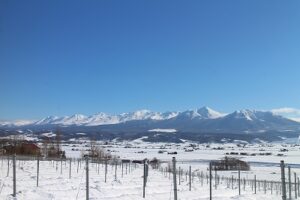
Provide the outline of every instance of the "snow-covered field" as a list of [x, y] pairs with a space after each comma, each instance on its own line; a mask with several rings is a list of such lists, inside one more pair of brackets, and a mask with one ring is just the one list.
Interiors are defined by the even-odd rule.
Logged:
[[[242, 141], [237, 141], [237, 143], [217, 144], [219, 143], [203, 144], [192, 143], [188, 141], [180, 144], [172, 143], [150, 143], [138, 140], [127, 142], [111, 142], [107, 143], [103, 142], [98, 142], [98, 145], [114, 155], [118, 156], [123, 159], [142, 159], [146, 158], [151, 159], [155, 157], [161, 160], [170, 161], [174, 155], [168, 153], [177, 151], [176, 158], [180, 161], [208, 161], [222, 158], [228, 154], [227, 156], [235, 157], [248, 162], [261, 162], [275, 164], [279, 164], [282, 159], [287, 163], [292, 164], [300, 164], [300, 145], [296, 143], [296, 139], [290, 143], [263, 143], [249, 144]], [[63, 148], [66, 152], [67, 157], [74, 158], [78, 158], [81, 156], [81, 152], [90, 148], [90, 141], [86, 140], [72, 140], [73, 144], [67, 144], [63, 145]], [[239, 155], [231, 155], [231, 153], [238, 153]], [[270, 155], [262, 155], [262, 154], [270, 153]], [[159, 151], [163, 151], [163, 153], [159, 153]], [[243, 153], [247, 155], [240, 155]]]
[[[238, 155], [229, 155], [250, 162], [251, 166], [251, 171], [241, 172], [241, 180], [250, 180], [244, 188], [242, 185], [241, 195], [238, 195], [238, 186], [235, 181], [234, 186], [225, 180], [221, 180], [220, 184], [217, 189], [213, 188], [213, 199], [221, 200], [230, 199], [241, 199], [250, 200], [259, 199], [272, 200], [281, 199], [280, 189], [279, 185], [274, 184], [271, 192], [269, 184], [266, 192], [263, 190], [263, 180], [278, 182], [280, 181], [280, 172], [279, 161], [283, 160], [292, 167], [292, 175], [296, 174], [300, 174], [300, 156], [299, 145], [274, 143], [270, 144], [266, 143], [262, 144], [248, 144], [244, 145], [240, 142], [228, 144], [194, 144], [191, 142], [186, 142], [181, 144], [147, 143], [140, 140], [129, 142], [98, 142], [98, 145], [105, 149], [106, 151], [123, 159], [142, 159], [146, 158], [151, 159], [155, 157], [163, 161], [170, 162], [172, 157], [176, 157], [177, 163], [177, 169], [185, 170], [180, 179], [180, 184], [178, 184], [178, 199], [183, 200], [204, 200], [209, 199], [209, 185], [206, 178], [209, 160], [219, 159], [232, 152], [238, 153]], [[77, 161], [72, 162], [71, 169], [71, 178], [69, 178], [69, 163], [64, 161], [61, 169], [61, 161], [40, 161], [40, 168], [39, 187], [36, 186], [37, 170], [37, 161], [32, 160], [30, 161], [17, 161], [17, 196], [15, 199], [38, 200], [61, 200], [66, 199], [70, 200], [82, 199], [86, 199], [86, 190], [85, 186], [86, 182], [85, 175], [84, 160], [78, 165]], [[107, 200], [122, 199], [131, 200], [142, 199], [143, 185], [143, 166], [138, 164], [129, 172], [129, 168], [124, 165], [122, 178], [120, 165], [117, 169], [117, 178], [115, 178], [115, 167], [108, 165], [107, 183], [105, 180], [105, 166], [101, 164], [90, 163], [90, 176], [89, 181], [90, 199], [109, 199]], [[173, 194], [173, 186], [172, 175], [165, 174], [158, 170], [154, 170], [150, 168], [146, 191], [146, 199], [161, 200], [174, 199]], [[0, 186], [0, 199], [14, 199], [11, 195], [12, 193], [12, 167], [10, 162], [10, 167], [9, 176], [7, 176], [7, 159], [1, 159]], [[83, 152], [90, 148], [90, 142], [83, 140], [75, 140], [64, 143], [62, 147], [66, 152], [67, 157], [77, 159], [81, 156], [81, 152]], [[235, 171], [217, 172], [219, 177], [237, 178], [239, 174]], [[193, 178], [191, 191], [189, 191], [188, 179], [186, 175], [189, 166], [191, 166]], [[252, 180], [256, 176], [262, 183], [257, 183], [257, 194], [254, 194]], [[200, 172], [204, 175], [203, 179], [199, 178]], [[162, 168], [168, 166], [168, 163], [163, 163]], [[176, 151], [177, 154], [167, 154]], [[263, 155], [261, 154], [271, 153], [271, 155]], [[177, 182], [179, 178], [177, 174]]]
[[[37, 170], [37, 161], [17, 161], [17, 196], [15, 199], [38, 200], [86, 199], [85, 180], [85, 176], [84, 161], [79, 166], [77, 162], [72, 162], [72, 169], [71, 178], [69, 178], [69, 163], [63, 163], [61, 172], [61, 163], [53, 161], [40, 161], [39, 187], [36, 186]], [[90, 172], [90, 199], [97, 199], [118, 200], [122, 199], [127, 200], [142, 199], [143, 183], [143, 169], [142, 165], [132, 166], [129, 174], [129, 167], [126, 169], [124, 164], [123, 168], [123, 178], [119, 167], [117, 173], [117, 179], [115, 179], [115, 168], [108, 165], [108, 171], [107, 182], [105, 183], [104, 173], [105, 165], [89, 164]], [[271, 200], [281, 199], [279, 191], [274, 189], [272, 196], [269, 190], [265, 195], [261, 186], [255, 195], [250, 185], [247, 185], [245, 191], [242, 187], [241, 196], [238, 195], [237, 183], [233, 188], [228, 188], [224, 181], [219, 185], [217, 189], [213, 189], [213, 199], [223, 200], [228, 199], [248, 199], [246, 200], [259, 199]], [[172, 176], [162, 174], [160, 171], [150, 169], [146, 190], [146, 199], [161, 200], [173, 199], [173, 191]], [[189, 191], [188, 182], [183, 174], [181, 178], [181, 183], [178, 187], [178, 199], [195, 200], [203, 200], [209, 198], [209, 187], [205, 178], [203, 185], [198, 177], [194, 177], [191, 190]], [[0, 199], [14, 199], [11, 195], [12, 193], [12, 175], [11, 170], [7, 178], [7, 164], [5, 160], [1, 166], [0, 181]], [[204, 168], [204, 173], [208, 172]]]

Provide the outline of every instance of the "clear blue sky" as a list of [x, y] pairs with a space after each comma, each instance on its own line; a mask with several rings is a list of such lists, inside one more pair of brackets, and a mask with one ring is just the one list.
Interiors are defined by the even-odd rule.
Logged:
[[220, 111], [227, 112], [244, 108], [268, 110], [274, 108], [287, 107], [300, 108], [300, 1], [258, 0], [205, 0], [201, 1], [147, 0], [126, 1], [122, 0], [46, 0], [26, 1], [0, 0], [0, 119], [36, 119], [49, 115], [63, 116], [78, 113], [89, 115], [98, 112], [118, 113], [142, 109], [148, 109], [156, 111], [181, 110], [200, 107], [206, 105]]

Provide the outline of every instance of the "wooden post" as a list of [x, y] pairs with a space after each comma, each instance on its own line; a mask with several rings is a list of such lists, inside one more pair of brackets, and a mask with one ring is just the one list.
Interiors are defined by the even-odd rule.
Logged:
[[298, 182], [297, 186], [298, 185], [297, 189], [298, 187], [298, 196], [300, 196], [300, 181], [298, 176], [297, 181], [298, 179], [297, 183]]
[[177, 200], [177, 186], [176, 171], [176, 161], [175, 157], [172, 158], [173, 166], [173, 178], [174, 192], [174, 200]]
[[266, 179], [264, 182], [264, 194], [266, 194]]
[[7, 177], [9, 176], [9, 172], [10, 166], [9, 168], [10, 162], [9, 155], [7, 158]]
[[86, 157], [86, 200], [89, 200], [89, 164], [88, 157]]
[[70, 159], [69, 166], [69, 179], [71, 179], [71, 169], [72, 163], [72, 159]]
[[295, 193], [295, 197], [297, 200], [297, 177], [295, 172], [294, 175], [294, 179]]
[[39, 155], [37, 158], [37, 188], [39, 185]]
[[13, 197], [16, 197], [16, 154], [14, 154], [13, 157]]
[[292, 190], [291, 179], [291, 168], [292, 167], [288, 166], [288, 174], [289, 188], [289, 200], [292, 200], [292, 195], [291, 192], [292, 194], [291, 188]]
[[[149, 166], [150, 165], [146, 164], [146, 184], [144, 185], [147, 185], [148, 175], [149, 170]], [[135, 165], [136, 167], [136, 162]]]
[[179, 166], [178, 176], [179, 182], [178, 180], [180, 186], [181, 182], [181, 168]]
[[128, 167], [128, 172], [130, 175], [131, 171], [131, 162], [130, 160]]
[[203, 188], [203, 180], [204, 176], [203, 171], [201, 171], [201, 185]]
[[286, 200], [286, 189], [285, 174], [285, 165], [283, 159], [281, 162], [281, 177], [282, 193], [282, 200]]
[[210, 195], [210, 200], [212, 200], [212, 164], [210, 161], [209, 166], [209, 181]]
[[215, 182], [215, 188], [217, 191], [217, 175], [216, 166], [215, 168], [215, 178], [214, 176]]
[[255, 195], [257, 190], [256, 187], [257, 189], [256, 184], [256, 175], [254, 175], [254, 191], [255, 191], [254, 193]]
[[189, 166], [189, 191], [191, 191], [191, 166]]
[[62, 155], [61, 158], [61, 175], [62, 173], [62, 163], [63, 159], [62, 161]]
[[146, 182], [146, 160], [144, 160], [143, 167], [143, 198], [145, 198], [145, 194]]
[[241, 191], [240, 184], [241, 184], [240, 179], [240, 170], [238, 170], [238, 183], [239, 195], [241, 195]]
[[108, 161], [106, 157], [105, 162], [105, 184], [107, 181], [107, 167]]
[[122, 179], [123, 177], [123, 160], [121, 163], [122, 175]]
[[118, 164], [116, 160], [115, 165], [115, 181], [117, 181], [117, 164]]
[[78, 174], [79, 166], [80, 159], [78, 159], [77, 172]]
[[271, 181], [271, 194], [273, 194], [273, 181]]

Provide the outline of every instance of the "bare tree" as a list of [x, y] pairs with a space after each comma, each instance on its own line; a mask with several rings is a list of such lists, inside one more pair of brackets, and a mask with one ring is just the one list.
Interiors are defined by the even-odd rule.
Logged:
[[42, 154], [46, 156], [47, 157], [48, 157], [49, 145], [50, 141], [49, 137], [44, 136], [46, 137], [43, 138], [42, 145]]
[[55, 139], [55, 143], [57, 154], [58, 155], [60, 155], [61, 149], [61, 133], [59, 129], [57, 129], [55, 133], [56, 133]]

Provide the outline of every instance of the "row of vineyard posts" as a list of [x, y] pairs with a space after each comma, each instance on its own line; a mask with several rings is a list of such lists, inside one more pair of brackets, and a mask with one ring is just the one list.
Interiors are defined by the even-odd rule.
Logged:
[[[290, 200], [300, 198], [300, 182], [296, 172], [292, 172], [292, 169], [290, 165], [285, 165], [283, 160], [280, 164], [281, 181], [258, 180], [255, 174], [252, 179], [241, 178], [241, 172], [242, 171], [238, 170], [238, 177], [234, 177], [233, 175], [230, 177], [221, 176], [217, 174], [217, 170], [214, 170], [214, 175], [213, 173], [212, 160], [209, 164], [208, 172], [204, 175], [203, 171], [199, 172], [192, 172], [191, 166], [189, 166], [189, 170], [185, 171], [179, 167], [180, 168], [176, 168], [176, 160], [174, 156], [172, 162], [172, 168], [168, 167], [160, 168], [161, 173], [166, 177], [173, 175], [174, 200], [177, 200], [177, 175], [178, 177], [178, 184], [180, 184], [185, 175], [185, 179], [188, 183], [189, 191], [191, 191], [192, 185], [194, 178], [198, 178], [201, 183], [202, 187], [205, 181], [209, 188], [209, 199], [212, 200], [213, 198], [213, 189], [216, 190], [220, 184], [225, 184], [227, 188], [231, 188], [233, 191], [236, 187], [238, 190], [238, 195], [241, 195], [242, 191], [246, 191], [246, 186], [251, 187], [253, 194], [257, 194], [257, 191], [263, 191], [265, 195], [269, 192], [271, 194], [281, 195], [282, 200]], [[286, 167], [288, 170], [287, 175], [288, 177], [286, 179]]]
[[[156, 169], [166, 178], [169, 178], [173, 186], [173, 194], [174, 200], [177, 200], [178, 196], [177, 192], [178, 192], [177, 186], [181, 184], [185, 181], [188, 183], [188, 190], [191, 192], [194, 179], [198, 179], [202, 187], [205, 184], [209, 186], [209, 194], [210, 200], [212, 200], [214, 191], [216, 191], [221, 184], [226, 186], [227, 189], [238, 190], [237, 194], [240, 195], [249, 188], [255, 195], [259, 191], [263, 191], [264, 194], [270, 193], [271, 194], [281, 195], [283, 200], [288, 200], [297, 199], [300, 195], [300, 187], [299, 178], [295, 172], [292, 172], [291, 166], [285, 164], [282, 160], [280, 164], [281, 177], [281, 181], [259, 180], [256, 175], [253, 175], [253, 179], [245, 178], [241, 178], [241, 172], [239, 169], [237, 178], [232, 175], [231, 177], [220, 176], [216, 170], [213, 170], [211, 162], [209, 164], [207, 172], [196, 170], [192, 171], [192, 167], [190, 165], [187, 171], [177, 166], [176, 159], [174, 156], [169, 167], [160, 167]], [[63, 173], [63, 165], [69, 165], [69, 178], [72, 179], [72, 165], [77, 167], [77, 174], [83, 162], [85, 162], [86, 181], [86, 199], [89, 200], [89, 165], [94, 164], [99, 175], [100, 165], [104, 165], [104, 182], [107, 183], [107, 169], [109, 166], [113, 169], [114, 167], [114, 179], [117, 180], [118, 170], [121, 170], [120, 174], [121, 174], [122, 179], [124, 174], [130, 174], [130, 172], [138, 167], [143, 167], [143, 171], [141, 184], [143, 189], [143, 198], [146, 198], [146, 190], [149, 173], [149, 165], [147, 161], [143, 159], [143, 163], [134, 163], [128, 160], [92, 159], [87, 157], [84, 159], [48, 159], [37, 157], [21, 157], [14, 155], [12, 156], [2, 157], [2, 166], [5, 159], [7, 160], [7, 178], [10, 173], [10, 168], [12, 168], [13, 178], [13, 190], [12, 196], [16, 197], [17, 191], [17, 174], [16, 170], [17, 160], [20, 163], [27, 160], [36, 160], [37, 165], [36, 178], [36, 187], [39, 187], [40, 161], [49, 161], [56, 170], [58, 172]], [[173, 177], [171, 181], [171, 176]]]
[[[23, 164], [27, 161], [31, 161], [36, 160], [36, 187], [39, 187], [40, 178], [40, 162], [48, 161], [51, 166], [55, 168], [57, 172], [61, 174], [65, 173], [63, 166], [68, 166], [68, 175], [70, 180], [72, 177], [72, 167], [76, 166], [76, 172], [79, 173], [79, 169], [81, 169], [84, 163], [84, 167], [86, 175], [86, 199], [89, 200], [89, 173], [90, 169], [89, 167], [92, 163], [98, 174], [100, 173], [100, 165], [104, 166], [104, 181], [106, 184], [108, 177], [108, 167], [115, 168], [113, 176], [114, 180], [117, 180], [118, 174], [118, 170], [121, 169], [121, 173], [120, 175], [123, 179], [123, 176], [129, 174], [137, 168], [137, 164], [127, 160], [109, 159], [111, 158], [103, 159], [94, 159], [87, 157], [83, 159], [66, 159], [60, 158], [52, 159], [54, 158], [48, 159], [40, 157], [32, 157], [26, 156], [28, 157], [12, 155], [13, 156], [9, 156], [1, 157], [1, 170], [3, 167], [5, 159], [7, 162], [7, 168], [6, 177], [9, 177], [11, 168], [12, 168], [12, 179], [13, 183], [12, 192], [12, 196], [16, 198], [17, 192], [17, 167]], [[2, 189], [1, 187], [0, 194], [1, 194]], [[147, 166], [147, 172], [148, 170], [148, 164]]]

